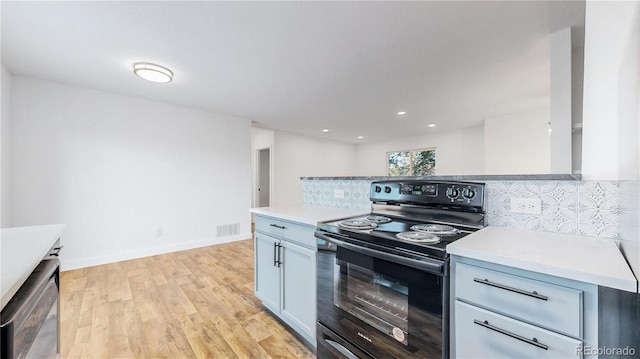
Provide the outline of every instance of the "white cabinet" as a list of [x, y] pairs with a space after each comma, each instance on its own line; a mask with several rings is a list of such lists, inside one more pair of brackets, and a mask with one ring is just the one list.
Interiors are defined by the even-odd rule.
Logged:
[[495, 311], [536, 325], [578, 338], [582, 337], [582, 299], [583, 291], [534, 280], [476, 266], [459, 263], [455, 267], [456, 287], [456, 295], [458, 299], [483, 307], [490, 308]]
[[316, 316], [316, 240], [314, 236], [315, 227], [264, 216], [255, 216], [255, 294], [271, 312], [277, 316], [303, 337], [311, 344], [315, 346]]
[[277, 265], [277, 257], [276, 253], [280, 240], [273, 237], [255, 232], [254, 248], [255, 246], [254, 255], [255, 265], [254, 286], [256, 296], [261, 299], [264, 305], [270, 308], [279, 308], [280, 298], [280, 269]]
[[597, 347], [598, 326], [597, 285], [588, 284], [456, 256], [452, 256], [451, 269], [452, 274], [451, 293], [451, 351], [454, 358], [583, 358], [583, 347]]
[[313, 344], [315, 344], [316, 319], [316, 254], [315, 250], [311, 250], [295, 244], [286, 241], [282, 241], [281, 294], [281, 312], [283, 316], [298, 327], [306, 334], [313, 339]]
[[456, 348], [457, 358], [580, 358], [581, 341], [505, 316], [456, 300], [455, 307], [457, 322], [456, 338], [465, 338]]

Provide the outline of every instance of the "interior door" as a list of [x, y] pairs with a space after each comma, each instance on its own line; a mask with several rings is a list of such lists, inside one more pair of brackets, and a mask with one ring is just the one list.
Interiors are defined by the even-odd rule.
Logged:
[[257, 176], [258, 184], [257, 182], [258, 198], [258, 207], [265, 207], [270, 205], [270, 190], [269, 192], [270, 184], [270, 149], [268, 148], [257, 150], [257, 168], [258, 172]]

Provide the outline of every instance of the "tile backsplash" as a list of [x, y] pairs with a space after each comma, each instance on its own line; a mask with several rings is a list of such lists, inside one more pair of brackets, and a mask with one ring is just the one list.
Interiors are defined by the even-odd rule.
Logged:
[[[619, 201], [620, 181], [534, 180], [513, 180], [505, 181], [491, 180], [486, 182], [486, 192], [487, 224], [494, 226], [505, 226], [552, 232], [614, 238], [618, 238], [619, 219], [622, 211]], [[327, 206], [343, 208], [370, 209], [369, 188], [373, 180], [363, 179], [315, 179], [303, 179], [303, 204], [308, 205]], [[510, 212], [510, 198], [540, 198], [542, 205], [542, 213], [538, 215], [514, 213]], [[336, 198], [336, 190], [343, 191], [344, 198]]]
[[[373, 180], [329, 179], [331, 180], [315, 179], [303, 180], [303, 204], [308, 205], [358, 209], [368, 209], [372, 206], [369, 197], [370, 186]], [[344, 198], [335, 198], [334, 190], [344, 190]]]

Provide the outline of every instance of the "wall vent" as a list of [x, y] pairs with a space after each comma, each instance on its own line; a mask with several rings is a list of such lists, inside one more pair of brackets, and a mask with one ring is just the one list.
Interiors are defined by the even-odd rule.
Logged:
[[236, 235], [240, 234], [240, 226], [239, 222], [234, 224], [229, 224], [221, 225], [217, 226], [216, 237], [224, 237], [229, 236]]

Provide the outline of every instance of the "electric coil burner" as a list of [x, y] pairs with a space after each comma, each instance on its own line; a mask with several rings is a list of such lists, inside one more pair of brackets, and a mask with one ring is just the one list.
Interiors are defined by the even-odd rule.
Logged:
[[424, 232], [432, 234], [447, 235], [451, 235], [456, 234], [460, 232], [459, 230], [451, 226], [438, 224], [421, 224], [410, 227], [412, 231]]
[[342, 228], [363, 230], [376, 228], [377, 226], [378, 225], [365, 219], [362, 219], [359, 218], [355, 219], [345, 220], [338, 223], [338, 226]]
[[374, 223], [379, 224], [387, 223], [392, 221], [393, 220], [387, 217], [376, 215], [369, 215], [363, 218]]
[[395, 234], [396, 238], [409, 241], [422, 243], [426, 243], [433, 244], [438, 243], [441, 241], [440, 237], [430, 233], [417, 231], [409, 231], [407, 232], [402, 232]]
[[320, 224], [314, 234], [318, 238], [317, 267], [317, 356], [324, 358], [356, 357], [361, 358], [448, 358], [449, 324], [449, 259], [445, 249], [448, 244], [485, 227], [484, 183], [414, 180], [373, 181], [370, 192], [372, 209], [369, 215]]

